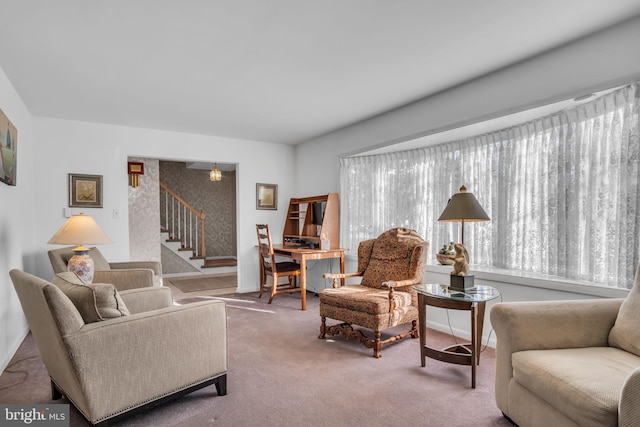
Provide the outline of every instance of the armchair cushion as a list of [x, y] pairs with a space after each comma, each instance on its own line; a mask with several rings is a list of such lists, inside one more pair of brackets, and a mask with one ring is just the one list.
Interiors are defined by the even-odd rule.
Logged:
[[[328, 304], [335, 307], [347, 309], [374, 315], [388, 315], [390, 310], [389, 297], [389, 290], [376, 290], [366, 286], [358, 285], [351, 285], [341, 288], [330, 288], [323, 290], [321, 296], [323, 304]], [[395, 303], [395, 307], [400, 308], [407, 307], [412, 305], [412, 295], [408, 292], [393, 292], [393, 298]], [[347, 321], [345, 318], [341, 320]]]
[[91, 323], [108, 319], [126, 316], [130, 314], [124, 302], [113, 285], [109, 284], [96, 283], [88, 285], [84, 284], [73, 271], [72, 272], [59, 273], [52, 279], [52, 283], [56, 285], [72, 302], [82, 317], [85, 323]]
[[514, 381], [550, 404], [580, 425], [616, 425], [618, 414], [618, 402], [621, 396], [622, 386], [640, 362], [638, 357], [625, 351], [612, 347], [588, 347], [564, 349], [519, 351], [512, 355]]
[[634, 354], [640, 357], [640, 328], [638, 328], [638, 313], [640, 313], [640, 275], [636, 275], [636, 278], [634, 286], [622, 304], [614, 325], [609, 334], [609, 345], [616, 347]]

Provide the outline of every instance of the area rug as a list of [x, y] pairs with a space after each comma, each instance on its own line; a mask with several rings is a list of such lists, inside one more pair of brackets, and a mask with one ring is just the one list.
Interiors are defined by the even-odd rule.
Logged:
[[237, 273], [224, 273], [225, 274], [191, 276], [176, 278], [165, 278], [164, 281], [169, 282], [179, 290], [184, 293], [205, 291], [236, 287], [237, 285]]

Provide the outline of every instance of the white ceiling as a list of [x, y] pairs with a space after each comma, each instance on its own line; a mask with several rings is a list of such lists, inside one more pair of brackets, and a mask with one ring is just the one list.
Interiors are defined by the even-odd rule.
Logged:
[[0, 65], [33, 115], [39, 116], [179, 131], [288, 144], [299, 143], [408, 103], [547, 50], [640, 14], [639, 0], [335, 0], [55, 0], [0, 0]]

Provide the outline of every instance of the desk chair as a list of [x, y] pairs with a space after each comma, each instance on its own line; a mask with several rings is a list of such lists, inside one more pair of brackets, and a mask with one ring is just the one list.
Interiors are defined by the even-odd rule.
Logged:
[[[268, 303], [270, 304], [277, 293], [286, 293], [301, 292], [301, 288], [297, 286], [297, 278], [301, 273], [300, 265], [294, 262], [276, 262], [269, 228], [268, 224], [256, 224], [260, 261], [260, 292], [259, 299], [267, 288], [271, 288], [271, 295]], [[284, 284], [278, 284], [278, 278], [288, 276], [288, 283]], [[267, 276], [272, 276], [271, 285], [267, 285]]]

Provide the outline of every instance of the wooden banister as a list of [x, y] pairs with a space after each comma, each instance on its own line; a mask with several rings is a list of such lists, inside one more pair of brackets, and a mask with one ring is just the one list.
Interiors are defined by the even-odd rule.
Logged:
[[[194, 257], [201, 258], [206, 258], [205, 233], [205, 219], [206, 215], [203, 209], [198, 211], [164, 183], [160, 182], [160, 188], [165, 191], [165, 204], [164, 208], [165, 218], [165, 222], [164, 227], [169, 233], [171, 240], [180, 241], [182, 248], [190, 248], [193, 252]], [[187, 225], [187, 216], [184, 210], [188, 210], [191, 214], [197, 218], [195, 227], [190, 217]], [[195, 232], [196, 247], [199, 246], [199, 250], [193, 247], [193, 240]], [[174, 201], [178, 203], [178, 209], [174, 205]], [[171, 201], [171, 209], [168, 207]], [[198, 220], [200, 224], [197, 224]]]

